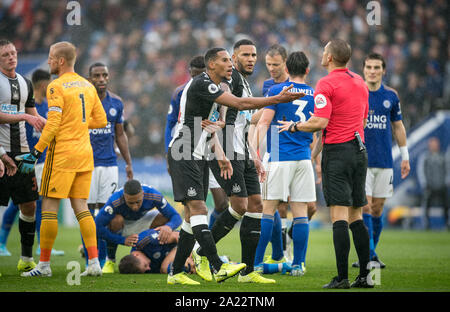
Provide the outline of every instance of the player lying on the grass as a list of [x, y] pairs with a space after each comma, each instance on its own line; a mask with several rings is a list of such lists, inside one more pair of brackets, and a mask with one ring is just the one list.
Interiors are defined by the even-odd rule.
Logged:
[[[111, 195], [104, 207], [99, 212], [95, 219], [97, 230], [99, 240], [106, 240], [107, 244], [107, 260], [104, 266], [104, 273], [114, 273], [115, 256], [118, 244], [133, 247], [138, 241], [138, 234], [144, 230], [149, 229], [152, 223], [157, 224], [158, 239], [161, 244], [168, 244], [172, 231], [180, 225], [182, 220], [179, 214], [167, 201], [160, 192], [153, 188], [145, 185], [136, 180], [130, 180], [125, 183], [123, 188]], [[155, 212], [160, 212], [165, 219], [157, 218]], [[104, 257], [105, 251], [100, 250], [99, 257]], [[104, 244], [99, 244], [99, 247], [103, 248]]]
[[[166, 274], [169, 272], [175, 257], [179, 235], [178, 231], [171, 232], [167, 242], [162, 245], [158, 239], [159, 230], [152, 228], [143, 231], [139, 234], [137, 243], [133, 247], [130, 254], [123, 257], [119, 263], [119, 273], [124, 274], [151, 273], [159, 273]], [[191, 256], [186, 259], [184, 271], [188, 273], [195, 273], [195, 266]], [[166, 219], [160, 213], [154, 219]], [[154, 226], [152, 222], [151, 226]]]

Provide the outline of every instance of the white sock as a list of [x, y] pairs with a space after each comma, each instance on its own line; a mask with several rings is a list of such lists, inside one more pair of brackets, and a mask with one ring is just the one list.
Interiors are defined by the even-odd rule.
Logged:
[[30, 262], [34, 261], [33, 257], [20, 256], [21, 259], [25, 262]]
[[50, 267], [50, 261], [39, 261], [38, 266], [41, 268], [46, 268]]

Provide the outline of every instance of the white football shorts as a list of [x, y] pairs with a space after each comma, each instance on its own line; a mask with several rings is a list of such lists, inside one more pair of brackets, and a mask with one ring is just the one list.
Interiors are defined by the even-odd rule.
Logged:
[[93, 171], [91, 183], [89, 197], [87, 201], [88, 204], [106, 203], [111, 195], [118, 189], [119, 176], [118, 167], [116, 166], [96, 166]]
[[366, 176], [366, 183], [365, 187], [366, 191], [366, 195], [377, 198], [388, 198], [392, 197], [393, 193], [393, 168], [368, 168]]
[[263, 200], [278, 200], [287, 202], [289, 195], [292, 202], [312, 202], [316, 201], [316, 192], [314, 174], [311, 160], [306, 160], [294, 161], [268, 162], [267, 178], [263, 185]]
[[150, 210], [143, 216], [143, 217], [137, 220], [124, 220], [124, 226], [121, 235], [126, 237], [133, 234], [137, 234], [141, 233], [141, 232], [149, 229], [155, 218], [158, 214], [159, 212], [160, 211], [155, 208]]

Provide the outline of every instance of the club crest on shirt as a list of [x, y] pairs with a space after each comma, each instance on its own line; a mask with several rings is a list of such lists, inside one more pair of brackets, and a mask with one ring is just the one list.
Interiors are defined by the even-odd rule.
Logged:
[[118, 111], [114, 108], [110, 108], [109, 112], [111, 116], [114, 116], [112, 117], [116, 116], [117, 112]]
[[327, 101], [325, 96], [321, 94], [319, 94], [314, 99], [315, 105], [319, 110], [327, 105]]
[[385, 100], [383, 101], [383, 105], [386, 109], [390, 108], [391, 104], [391, 103], [389, 100]]

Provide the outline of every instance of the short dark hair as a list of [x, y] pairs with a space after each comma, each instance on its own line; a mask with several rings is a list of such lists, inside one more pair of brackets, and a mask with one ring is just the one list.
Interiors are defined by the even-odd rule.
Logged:
[[334, 63], [339, 66], [343, 66], [347, 64], [351, 57], [352, 53], [351, 46], [345, 41], [341, 39], [334, 39], [330, 41], [329, 48], [329, 53], [332, 55]]
[[91, 64], [88, 71], [89, 76], [91, 76], [92, 72], [92, 69], [96, 67], [107, 67], [104, 63], [100, 62], [96, 62], [96, 63]]
[[250, 45], [255, 46], [254, 42], [252, 40], [248, 39], [242, 39], [238, 41], [234, 44], [233, 49], [234, 50], [238, 49], [241, 47], [239, 46], [246, 45]]
[[31, 80], [33, 85], [41, 81], [46, 80], [50, 80], [51, 78], [51, 76], [49, 72], [45, 70], [41, 69], [38, 69], [33, 72]]
[[309, 65], [309, 61], [304, 52], [300, 51], [298, 51], [290, 53], [286, 61], [286, 65], [288, 72], [290, 76], [300, 77], [304, 76]]
[[192, 58], [189, 63], [189, 67], [192, 68], [196, 68], [201, 69], [205, 68], [205, 60], [204, 56], [200, 55], [199, 55]]
[[212, 48], [207, 51], [204, 57], [204, 61], [206, 65], [206, 67], [209, 62], [209, 61], [214, 60], [217, 58], [217, 54], [222, 51], [226, 51], [226, 49], [224, 48], [218, 47], [214, 47], [216, 48]]
[[384, 58], [381, 54], [374, 52], [370, 52], [366, 57], [363, 64], [363, 69], [365, 66], [366, 60], [380, 60], [382, 63], [382, 68], [384, 69], [386, 68], [386, 64]]
[[0, 41], [0, 47], [7, 46], [5, 45], [13, 44], [11, 41], [5, 38], [1, 38]]
[[142, 189], [141, 183], [139, 181], [132, 179], [133, 180], [128, 180], [124, 185], [124, 193], [128, 195], [135, 195], [140, 193]]
[[285, 48], [282, 45], [278, 44], [273, 44], [268, 50], [266, 53], [266, 55], [268, 55], [272, 57], [278, 54], [281, 56], [284, 61], [287, 59], [287, 52]]
[[138, 264], [139, 266], [139, 260], [134, 256], [130, 254], [125, 256], [121, 259], [118, 267], [119, 269], [119, 273], [124, 274], [137, 274], [142, 273], [139, 269]]

